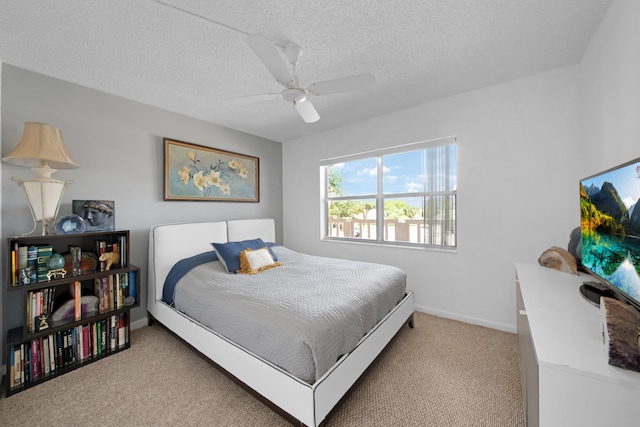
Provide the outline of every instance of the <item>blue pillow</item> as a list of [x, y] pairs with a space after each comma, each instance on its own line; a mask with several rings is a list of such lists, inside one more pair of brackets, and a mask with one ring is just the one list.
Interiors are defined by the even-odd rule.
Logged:
[[247, 240], [235, 242], [219, 243], [211, 243], [220, 261], [228, 272], [232, 274], [236, 274], [236, 271], [240, 269], [240, 259], [239, 257], [241, 252], [246, 249], [259, 249], [267, 246], [275, 262], [278, 258], [269, 247], [270, 245], [266, 244], [262, 239], [258, 238], [253, 240]]

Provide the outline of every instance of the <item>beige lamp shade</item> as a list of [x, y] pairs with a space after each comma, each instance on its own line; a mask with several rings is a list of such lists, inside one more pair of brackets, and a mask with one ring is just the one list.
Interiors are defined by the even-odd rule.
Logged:
[[3, 158], [3, 161], [12, 164], [33, 168], [45, 165], [55, 169], [69, 169], [80, 167], [65, 148], [62, 132], [59, 128], [48, 124], [35, 122], [25, 122], [24, 129], [22, 137], [15, 149], [8, 155]]
[[62, 181], [52, 178], [51, 174], [58, 169], [78, 168], [79, 166], [68, 152], [64, 144], [61, 129], [48, 124], [35, 122], [26, 122], [21, 140], [13, 151], [1, 160], [16, 165], [30, 167], [38, 173], [37, 177], [24, 181], [18, 178], [12, 178], [24, 191], [27, 197], [34, 222], [34, 227], [29, 234], [35, 231], [38, 222], [42, 222], [42, 234], [47, 235], [49, 225], [55, 221], [64, 190], [72, 181]]

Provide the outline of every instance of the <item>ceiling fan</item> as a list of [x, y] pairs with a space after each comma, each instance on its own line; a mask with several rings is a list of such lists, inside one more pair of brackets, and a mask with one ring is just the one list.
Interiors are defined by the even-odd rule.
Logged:
[[250, 47], [273, 76], [285, 88], [280, 92], [246, 97], [242, 98], [281, 98], [292, 104], [306, 123], [314, 123], [321, 118], [309, 100], [309, 96], [319, 96], [365, 89], [375, 83], [375, 77], [368, 73], [361, 74], [313, 83], [305, 88], [301, 87], [296, 71], [296, 67], [302, 54], [302, 48], [296, 44], [290, 43], [284, 46], [280, 46], [273, 41], [261, 35], [250, 34], [247, 41]]

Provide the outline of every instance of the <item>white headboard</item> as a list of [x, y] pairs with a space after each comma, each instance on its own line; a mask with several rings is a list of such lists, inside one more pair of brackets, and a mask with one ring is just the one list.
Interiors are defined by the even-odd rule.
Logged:
[[148, 293], [148, 304], [152, 304], [161, 299], [164, 282], [173, 265], [182, 259], [205, 252], [213, 250], [211, 243], [223, 243], [229, 241], [237, 241], [260, 238], [267, 242], [275, 242], [275, 221], [271, 219], [251, 219], [247, 220], [238, 220], [169, 224], [162, 224], [151, 227], [149, 237]]
[[275, 242], [275, 221], [272, 219], [250, 219], [248, 220], [233, 220], [227, 221], [228, 239], [229, 242], [247, 240], [259, 238], [266, 242]]

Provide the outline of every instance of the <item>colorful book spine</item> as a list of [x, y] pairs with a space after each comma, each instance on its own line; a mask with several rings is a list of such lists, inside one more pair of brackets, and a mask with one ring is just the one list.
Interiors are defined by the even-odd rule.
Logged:
[[50, 373], [53, 375], [56, 371], [56, 342], [54, 333], [47, 336], [49, 343], [49, 347]]
[[121, 349], [125, 347], [128, 343], [127, 328], [127, 318], [125, 313], [120, 313], [118, 317], [118, 348]]
[[133, 297], [135, 302], [136, 296], [136, 272], [132, 271], [133, 272], [129, 272], [129, 280], [128, 284], [129, 288], [129, 296]]
[[48, 276], [49, 270], [47, 266], [47, 262], [53, 253], [53, 248], [49, 245], [42, 245], [37, 247], [37, 282], [43, 282], [48, 281]]
[[[102, 240], [96, 240], [96, 252], [99, 258], [102, 254], [106, 253], [107, 249], [107, 242]], [[99, 271], [105, 271], [106, 267], [106, 261], [100, 261], [99, 259], [98, 263]]]
[[38, 254], [38, 248], [35, 246], [29, 246], [27, 252], [27, 257], [29, 277], [30, 283], [37, 283], [37, 276]]
[[18, 256], [17, 248], [14, 248], [11, 252], [11, 286], [13, 287], [17, 286], [20, 282], [19, 281], [19, 273], [18, 264], [17, 260]]
[[74, 283], [73, 281], [74, 297], [74, 311], [75, 319], [76, 321], [80, 320], [82, 316], [81, 307], [81, 300], [82, 296], [81, 287], [81, 282], [77, 281], [75, 281]]

